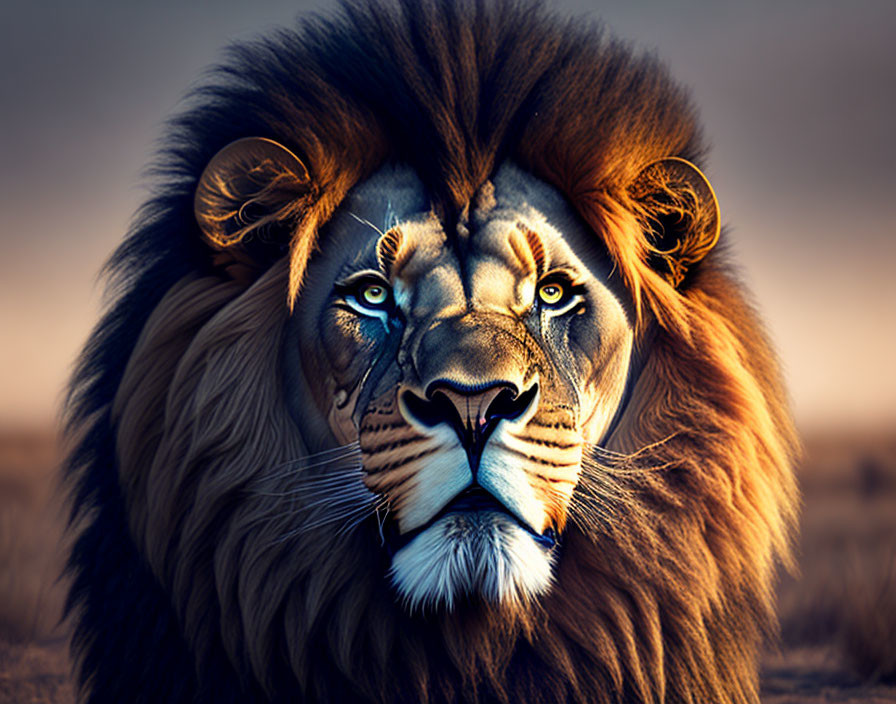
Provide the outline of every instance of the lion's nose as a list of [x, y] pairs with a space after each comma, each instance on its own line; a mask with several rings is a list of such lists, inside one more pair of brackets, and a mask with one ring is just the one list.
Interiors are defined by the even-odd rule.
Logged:
[[403, 398], [406, 409], [419, 422], [430, 427], [445, 423], [454, 430], [467, 453], [470, 466], [475, 476], [484, 447], [490, 435], [501, 420], [519, 418], [531, 404], [537, 392], [537, 383], [521, 394], [513, 383], [499, 382], [484, 388], [470, 387], [443, 380], [438, 380], [428, 385], [424, 399], [409, 391], [404, 392]]

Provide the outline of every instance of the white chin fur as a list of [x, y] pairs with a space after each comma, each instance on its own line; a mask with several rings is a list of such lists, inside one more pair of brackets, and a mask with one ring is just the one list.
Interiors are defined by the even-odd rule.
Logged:
[[391, 571], [392, 582], [411, 612], [419, 609], [443, 607], [452, 609], [456, 599], [464, 595], [477, 595], [489, 602], [510, 605], [524, 603], [548, 590], [552, 580], [552, 553], [536, 543], [530, 535], [512, 519], [498, 512], [483, 512], [448, 514], [419, 535], [393, 556]]

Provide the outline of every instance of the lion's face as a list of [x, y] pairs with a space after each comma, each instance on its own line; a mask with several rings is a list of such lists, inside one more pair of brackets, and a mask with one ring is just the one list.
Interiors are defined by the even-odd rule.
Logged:
[[285, 358], [300, 368], [328, 430], [310, 442], [318, 448], [360, 442], [364, 483], [371, 493], [384, 498], [392, 582], [410, 607], [425, 605], [451, 606], [464, 594], [504, 603], [524, 602], [550, 588], [556, 542], [564, 527], [585, 444], [598, 442], [613, 418], [624, 390], [634, 334], [622, 301], [611, 285], [611, 263], [556, 191], [511, 165], [506, 165], [481, 189], [451, 233], [431, 212], [419, 180], [409, 169], [387, 167], [351, 193], [322, 233], [321, 254], [313, 260], [291, 326], [316, 333], [288, 337], [301, 351]]

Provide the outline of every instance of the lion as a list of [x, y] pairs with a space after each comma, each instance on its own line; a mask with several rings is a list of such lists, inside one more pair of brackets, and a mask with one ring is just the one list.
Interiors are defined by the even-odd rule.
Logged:
[[77, 672], [82, 702], [758, 702], [757, 651], [775, 627], [772, 588], [778, 564], [788, 565], [798, 500], [791, 467], [799, 450], [775, 356], [726, 252], [718, 201], [702, 169], [705, 149], [692, 101], [659, 61], [605, 35], [599, 26], [557, 17], [534, 3], [405, 0], [391, 4], [361, 2], [252, 43], [240, 44], [170, 129], [156, 191], [111, 262], [113, 302], [83, 352], [68, 403], [74, 538], [69, 564]]

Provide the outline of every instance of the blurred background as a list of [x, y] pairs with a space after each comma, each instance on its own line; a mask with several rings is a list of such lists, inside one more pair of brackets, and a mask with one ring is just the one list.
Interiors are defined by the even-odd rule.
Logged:
[[[896, 339], [896, 138], [896, 4], [891, 0], [798, 0], [758, 1], [562, 0], [560, 11], [603, 19], [614, 33], [662, 57], [693, 94], [713, 146], [708, 171], [733, 237], [735, 254], [783, 361], [808, 456], [800, 470], [805, 502], [800, 578], [788, 576], [781, 585], [783, 645], [766, 658], [766, 700], [783, 702], [798, 687], [807, 697], [826, 687], [843, 686], [863, 697], [889, 697], [894, 691], [874, 682], [896, 675]], [[0, 331], [0, 701], [61, 701], [70, 696], [58, 617], [62, 586], [56, 582], [61, 513], [51, 488], [58, 454], [54, 431], [59, 402], [71, 365], [104, 303], [97, 273], [148, 192], [143, 171], [164, 133], [164, 123], [229, 41], [252, 38], [311, 10], [330, 12], [330, 2], [291, 0], [139, 3], [38, 1], [3, 3], [0, 20]]]

